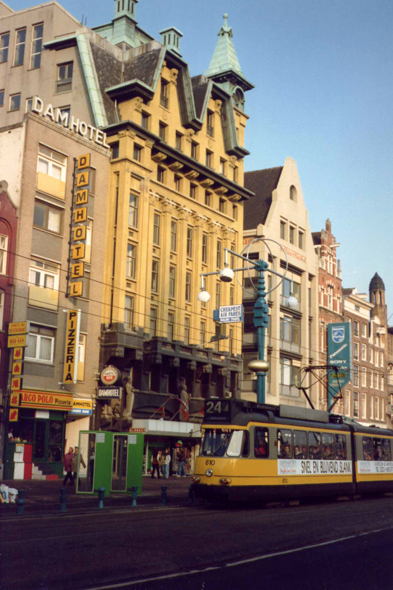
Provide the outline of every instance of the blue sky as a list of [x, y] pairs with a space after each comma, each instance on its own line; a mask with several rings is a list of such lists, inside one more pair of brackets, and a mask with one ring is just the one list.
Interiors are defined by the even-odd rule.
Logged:
[[[158, 40], [160, 29], [174, 25], [184, 34], [181, 50], [190, 67], [191, 75], [201, 74], [207, 69], [215, 47], [224, 12], [229, 14], [228, 24], [233, 27], [235, 48], [244, 74], [256, 87], [247, 93], [246, 112], [251, 116], [246, 135], [246, 147], [252, 153], [245, 161], [246, 171], [282, 165], [288, 155], [297, 161], [312, 232], [325, 227], [325, 219], [330, 218], [334, 235], [341, 245], [338, 252], [342, 265], [344, 287], [355, 287], [361, 292], [368, 292], [368, 284], [376, 271], [384, 279], [389, 313], [393, 315], [393, 274], [390, 268], [390, 254], [393, 250], [393, 227], [391, 223], [393, 180], [393, 2], [389, 0], [277, 0], [273, 2], [221, 0], [198, 0], [193, 2], [182, 0], [140, 0], [137, 6], [137, 19], [140, 26]], [[60, 3], [78, 19], [84, 14], [90, 27], [110, 21], [113, 17], [115, 5], [113, 0], [92, 1], [65, 0]], [[8, 3], [15, 11], [34, 4], [25, 0]]]

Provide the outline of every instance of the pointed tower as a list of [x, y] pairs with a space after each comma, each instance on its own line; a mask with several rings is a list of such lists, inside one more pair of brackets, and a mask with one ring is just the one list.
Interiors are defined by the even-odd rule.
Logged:
[[369, 288], [369, 292], [370, 302], [375, 305], [371, 313], [373, 317], [377, 315], [384, 327], [387, 323], [387, 308], [385, 302], [385, 286], [383, 281], [381, 277], [376, 272], [370, 283]]
[[205, 73], [205, 76], [213, 80], [224, 88], [232, 96], [235, 106], [244, 111], [245, 95], [244, 93], [254, 87], [243, 75], [233, 42], [233, 33], [232, 28], [227, 25], [228, 14], [223, 14], [224, 22], [218, 34], [219, 38], [212, 58], [208, 69]]

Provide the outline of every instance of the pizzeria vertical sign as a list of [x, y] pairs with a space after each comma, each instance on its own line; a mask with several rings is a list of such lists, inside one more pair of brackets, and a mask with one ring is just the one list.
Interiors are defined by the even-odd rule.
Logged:
[[90, 236], [88, 229], [88, 212], [89, 194], [92, 190], [94, 170], [91, 169], [91, 154], [81, 155], [77, 160], [75, 168], [73, 210], [71, 224], [71, 249], [69, 275], [70, 276], [69, 297], [86, 297], [85, 264], [90, 261], [87, 251], [89, 247], [88, 243]]
[[79, 336], [80, 330], [80, 322], [81, 310], [68, 310], [67, 313], [66, 338], [65, 345], [64, 368], [63, 381], [66, 384], [77, 383], [78, 357]]

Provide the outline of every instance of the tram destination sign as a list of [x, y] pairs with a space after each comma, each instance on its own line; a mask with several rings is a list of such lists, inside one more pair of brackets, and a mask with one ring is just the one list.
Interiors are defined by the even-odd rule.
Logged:
[[230, 423], [232, 418], [232, 400], [228, 399], [214, 398], [212, 399], [206, 400], [204, 408], [204, 422], [216, 423]]

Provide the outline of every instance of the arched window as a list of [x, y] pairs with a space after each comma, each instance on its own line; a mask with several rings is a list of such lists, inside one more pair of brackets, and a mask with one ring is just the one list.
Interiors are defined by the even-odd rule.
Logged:
[[293, 184], [290, 188], [290, 199], [295, 202], [297, 202], [297, 191], [295, 186]]

